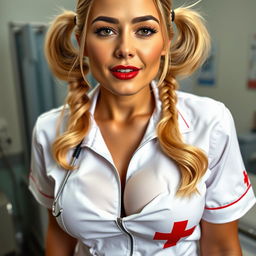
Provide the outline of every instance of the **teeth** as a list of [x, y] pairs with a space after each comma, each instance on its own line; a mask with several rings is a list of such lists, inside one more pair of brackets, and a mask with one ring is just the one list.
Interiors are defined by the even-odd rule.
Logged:
[[118, 69], [117, 72], [126, 73], [134, 71], [131, 69]]

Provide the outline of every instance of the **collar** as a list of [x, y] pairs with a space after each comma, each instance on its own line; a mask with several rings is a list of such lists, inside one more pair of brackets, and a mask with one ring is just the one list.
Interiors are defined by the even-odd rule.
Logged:
[[[161, 117], [161, 111], [162, 103], [159, 96], [159, 92], [157, 83], [154, 79], [150, 84], [155, 100], [155, 109], [151, 117], [145, 134], [142, 143], [147, 140], [157, 137], [156, 131], [156, 127]], [[90, 91], [89, 96], [91, 103], [89, 110], [91, 118], [91, 126], [88, 134], [83, 141], [82, 146], [90, 146], [95, 142], [98, 127], [94, 118], [94, 114], [99, 94], [100, 89], [99, 83]], [[180, 130], [182, 134], [190, 132], [192, 128], [190, 120], [185, 110], [185, 108], [179, 101], [179, 96], [178, 99], [177, 105], [178, 115], [178, 121]]]
[[192, 131], [192, 124], [190, 119], [184, 107], [178, 102], [177, 105], [178, 115], [178, 119], [179, 127], [181, 134], [187, 133]]
[[[177, 91], [177, 99], [178, 97], [176, 108], [177, 106], [178, 114], [178, 121], [179, 127], [181, 134], [183, 134], [191, 131], [192, 129], [192, 127], [191, 122], [187, 113], [186, 110], [185, 106], [183, 105], [182, 104], [179, 99], [179, 94]], [[154, 79], [151, 83], [153, 90], [156, 102], [156, 106], [157, 112], [160, 118], [161, 115], [162, 103], [159, 96], [159, 92], [157, 83]], [[161, 120], [159, 119], [157, 118], [157, 120]]]

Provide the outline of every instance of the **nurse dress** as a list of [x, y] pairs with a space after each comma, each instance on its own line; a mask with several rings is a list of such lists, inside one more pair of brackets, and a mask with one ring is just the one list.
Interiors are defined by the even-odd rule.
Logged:
[[[161, 103], [155, 80], [150, 85], [153, 91], [156, 105], [141, 143], [132, 156], [127, 170], [125, 190], [122, 199], [121, 191], [120, 179], [112, 158], [99, 129], [93, 117], [99, 91], [99, 85], [91, 93], [91, 125], [88, 135], [83, 139], [81, 152], [78, 162], [79, 167], [71, 173], [58, 201], [58, 205], [63, 208], [63, 213], [56, 219], [63, 230], [78, 240], [75, 256], [86, 255], [84, 250], [88, 247], [91, 255], [103, 256], [197, 256], [197, 243], [200, 238], [200, 219], [213, 223], [226, 223], [237, 219], [244, 215], [255, 203], [254, 193], [240, 154], [234, 123], [229, 110], [221, 103], [211, 99], [177, 91], [178, 100], [177, 105], [179, 116], [179, 127], [185, 142], [200, 148], [208, 155], [209, 167], [197, 186], [199, 192], [189, 197], [176, 197], [176, 193], [180, 179], [180, 173], [173, 161], [161, 151], [155, 129], [161, 115]], [[53, 159], [51, 152], [51, 146], [55, 138], [55, 128], [61, 109], [57, 108], [41, 115], [36, 122], [33, 133], [31, 168], [29, 183], [29, 188], [39, 203], [50, 209], [63, 179], [66, 171], [59, 167]], [[127, 216], [120, 218], [122, 200]]]

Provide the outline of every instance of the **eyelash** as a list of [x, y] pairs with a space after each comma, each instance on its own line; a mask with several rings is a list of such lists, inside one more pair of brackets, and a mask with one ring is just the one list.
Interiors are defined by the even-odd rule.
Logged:
[[[145, 37], [149, 37], [158, 32], [155, 28], [148, 26], [144, 26], [140, 28], [139, 27], [138, 31], [141, 30], [147, 30], [151, 32], [151, 34], [143, 36], [143, 35], [140, 36]], [[100, 32], [105, 30], [106, 31], [108, 29], [112, 31], [115, 31], [110, 27], [104, 26], [102, 27], [101, 27], [97, 29], [96, 29], [94, 33], [101, 37], [107, 37], [110, 35], [104, 35], [100, 34]]]
[[150, 34], [149, 35], [145, 35], [146, 37], [151, 36], [156, 33], [158, 32], [157, 29], [154, 28], [149, 26], [144, 26], [138, 29], [141, 30], [146, 30], [150, 31]]

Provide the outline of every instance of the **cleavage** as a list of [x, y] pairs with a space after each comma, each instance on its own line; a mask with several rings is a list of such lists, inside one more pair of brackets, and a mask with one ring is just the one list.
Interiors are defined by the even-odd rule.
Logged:
[[123, 201], [123, 205], [124, 211], [127, 216], [141, 212], [144, 207], [148, 204], [156, 197], [160, 194], [166, 191], [166, 184], [159, 179], [156, 174], [153, 168], [153, 164], [137, 172], [132, 176], [130, 178], [127, 182], [124, 189], [123, 198], [122, 196]]

